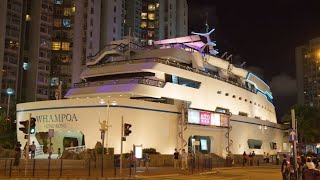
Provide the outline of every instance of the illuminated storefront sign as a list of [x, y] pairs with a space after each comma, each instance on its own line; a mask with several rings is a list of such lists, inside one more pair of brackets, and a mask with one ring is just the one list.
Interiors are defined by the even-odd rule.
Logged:
[[228, 115], [217, 113], [206, 111], [202, 111], [191, 109], [189, 109], [188, 112], [188, 123], [195, 124], [203, 125], [208, 126], [215, 126], [228, 127], [229, 125], [229, 115]]
[[200, 124], [200, 112], [196, 110], [189, 109], [188, 112], [188, 123], [196, 124]]
[[210, 112], [202, 111], [200, 113], [200, 124], [203, 125], [211, 125], [211, 113]]
[[211, 125], [216, 126], [220, 126], [221, 125], [220, 118], [220, 114], [216, 113], [211, 113]]

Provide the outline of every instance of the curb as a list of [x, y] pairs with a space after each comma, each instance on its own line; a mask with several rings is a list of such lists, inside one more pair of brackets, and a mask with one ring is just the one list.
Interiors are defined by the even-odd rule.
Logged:
[[168, 176], [172, 177], [170, 176], [177, 176], [181, 174], [166, 174], [164, 175], [160, 175], [146, 176], [134, 176], [137, 178], [145, 179], [150, 178], [165, 177], [170, 177]]

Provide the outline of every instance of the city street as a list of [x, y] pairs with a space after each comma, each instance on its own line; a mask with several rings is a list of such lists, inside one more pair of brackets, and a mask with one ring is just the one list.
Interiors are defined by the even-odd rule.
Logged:
[[206, 179], [229, 180], [257, 180], [255, 179], [264, 180], [270, 180], [268, 179], [277, 180], [281, 180], [281, 176], [279, 168], [277, 167], [271, 166], [273, 167], [256, 167], [234, 168], [225, 168], [213, 170], [211, 173], [207, 173], [191, 175], [186, 175], [176, 174], [170, 175], [148, 176], [142, 176], [144, 177], [139, 176], [136, 178], [141, 179], [156, 179], [185, 180], [185, 179], [192, 180], [202, 180]]

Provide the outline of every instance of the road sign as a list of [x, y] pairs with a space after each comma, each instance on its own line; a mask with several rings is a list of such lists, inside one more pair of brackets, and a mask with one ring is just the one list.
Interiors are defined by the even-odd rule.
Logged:
[[292, 129], [289, 129], [289, 141], [293, 142], [291, 141], [297, 141], [297, 138], [296, 131]]

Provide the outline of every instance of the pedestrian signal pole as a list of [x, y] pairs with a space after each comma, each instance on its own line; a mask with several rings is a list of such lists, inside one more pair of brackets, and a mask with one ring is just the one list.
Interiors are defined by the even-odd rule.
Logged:
[[[297, 178], [297, 153], [296, 146], [296, 142], [293, 138], [293, 143], [292, 141], [293, 147], [293, 152], [294, 164], [293, 168], [294, 166], [294, 170], [296, 178]], [[295, 115], [295, 113], [294, 109], [291, 109], [291, 115], [292, 121], [291, 125], [292, 123], [292, 128], [296, 133], [296, 137], [298, 137], [297, 130]], [[290, 137], [290, 134], [289, 135]]]
[[121, 136], [121, 140], [120, 155], [120, 176], [122, 176], [122, 160], [123, 146], [123, 117], [122, 115], [121, 124], [121, 134], [120, 138]]

